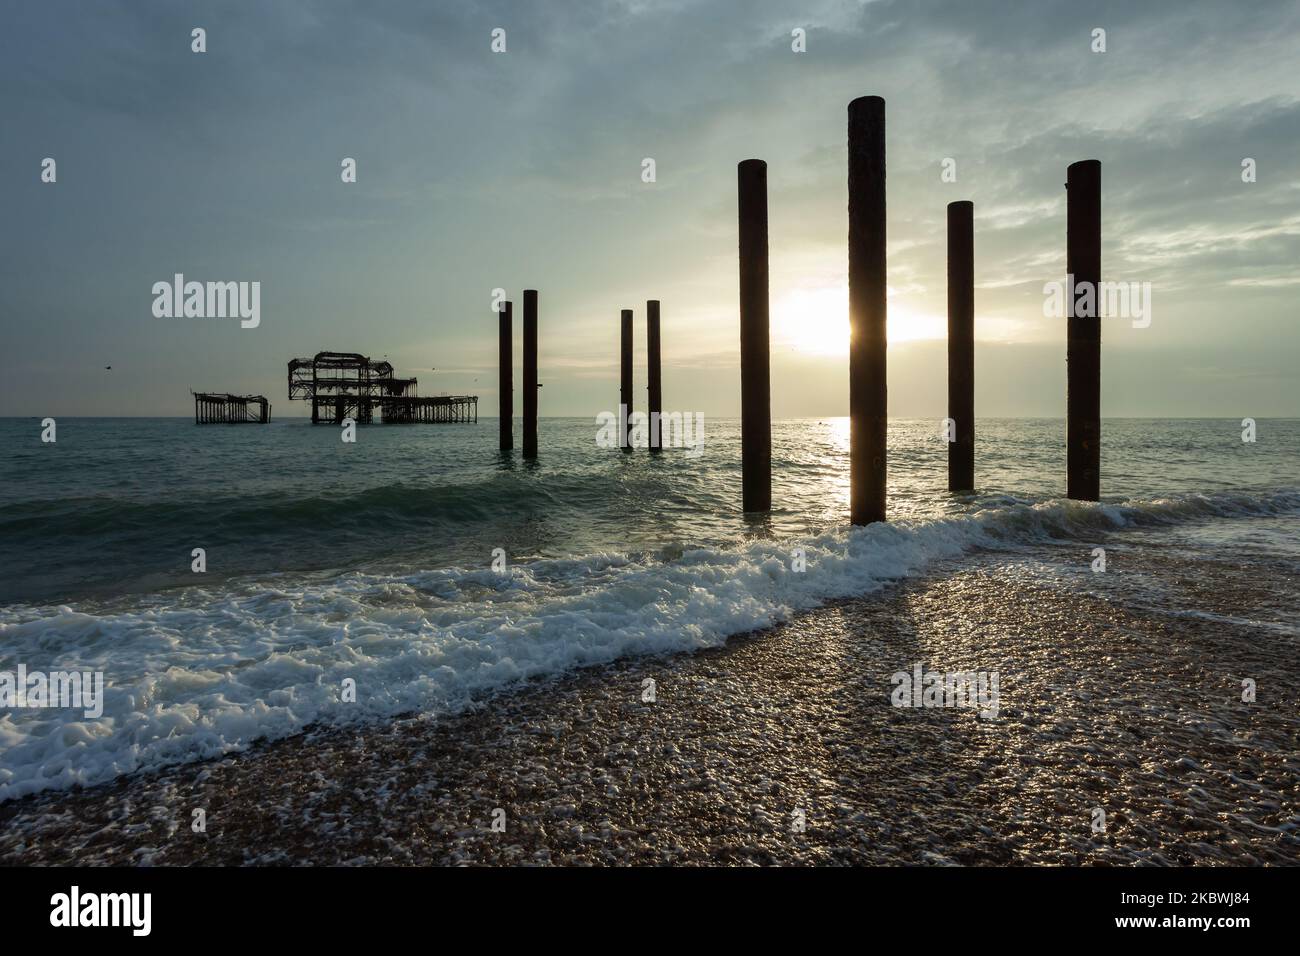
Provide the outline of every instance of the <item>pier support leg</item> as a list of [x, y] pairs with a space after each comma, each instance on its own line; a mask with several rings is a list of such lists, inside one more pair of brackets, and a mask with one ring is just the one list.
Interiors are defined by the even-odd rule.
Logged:
[[508, 450], [513, 449], [513, 367], [512, 344], [512, 302], [506, 300], [499, 314], [499, 449]]
[[633, 351], [633, 310], [621, 310], [620, 360], [620, 398], [619, 421], [619, 445], [626, 453], [632, 450], [630, 439], [631, 424], [630, 420], [633, 407], [633, 371], [632, 367]]
[[886, 262], [885, 103], [882, 97], [866, 96], [853, 100], [848, 107], [849, 303], [850, 321], [850, 470], [851, 522], [857, 526], [886, 519], [887, 401]]
[[950, 202], [947, 209], [948, 249], [948, 417], [952, 420], [955, 431], [948, 444], [948, 486], [950, 491], [969, 491], [974, 489], [974, 359], [973, 258], [973, 203], [969, 201]]
[[661, 426], [662, 404], [660, 336], [660, 301], [650, 299], [647, 303], [647, 343], [648, 413], [649, 438], [648, 443], [651, 451], [657, 452], [661, 450]]
[[538, 451], [538, 325], [538, 294], [536, 290], [525, 290], [523, 294], [523, 392], [523, 458], [536, 458]]
[[[1067, 334], [1067, 495], [1071, 500], [1099, 501], [1100, 451], [1100, 364], [1101, 352], [1099, 288], [1101, 268], [1101, 230], [1100, 161], [1086, 160], [1069, 165], [1067, 175], [1067, 271], [1075, 285], [1070, 293]], [[1092, 308], [1079, 308], [1081, 298], [1090, 287]]]
[[770, 354], [766, 162], [750, 158], [738, 164], [739, 279], [742, 437], [742, 504], [744, 512], [767, 512], [771, 510], [771, 455]]

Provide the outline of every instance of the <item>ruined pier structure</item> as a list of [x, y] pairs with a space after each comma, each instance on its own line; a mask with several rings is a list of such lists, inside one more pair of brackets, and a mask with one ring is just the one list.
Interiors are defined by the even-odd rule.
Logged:
[[235, 395], [227, 393], [193, 393], [195, 402], [195, 424], [222, 423], [267, 423], [270, 419], [270, 404], [264, 396], [256, 395]]
[[288, 363], [288, 394], [290, 399], [312, 402], [311, 422], [339, 423], [349, 418], [358, 423], [370, 423], [377, 408], [384, 423], [477, 423], [477, 396], [418, 396], [416, 378], [395, 378], [392, 364], [385, 360], [373, 360], [358, 353], [321, 352], [310, 358], [294, 359]]

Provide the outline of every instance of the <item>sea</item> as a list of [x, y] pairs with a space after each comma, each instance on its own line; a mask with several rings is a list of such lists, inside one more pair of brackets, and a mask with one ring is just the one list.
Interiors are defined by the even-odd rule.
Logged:
[[[350, 444], [337, 427], [288, 418], [263, 425], [197, 425], [189, 418], [59, 418], [55, 442], [43, 442], [40, 419], [0, 420], [0, 673], [77, 671], [104, 675], [103, 715], [72, 708], [0, 708], [0, 800], [110, 781], [122, 775], [222, 755], [306, 730], [419, 714], [435, 719], [534, 680], [632, 655], [680, 653], [711, 647], [839, 598], [862, 598], [963, 555], [1066, 543], [1067, 560], [1089, 570], [1128, 535], [1180, 555], [1187, 576], [1199, 575], [1197, 555], [1230, 556], [1274, 584], [1253, 606], [1226, 609], [1224, 620], [1300, 636], [1294, 585], [1300, 562], [1300, 419], [1259, 419], [1248, 442], [1240, 419], [1104, 420], [1101, 503], [1065, 501], [1065, 422], [1051, 419], [981, 419], [977, 424], [975, 492], [947, 492], [947, 447], [937, 420], [889, 421], [888, 523], [850, 528], [847, 418], [774, 422], [772, 513], [742, 514], [739, 420], [707, 419], [701, 447], [625, 451], [601, 446], [601, 425], [589, 418], [542, 418], [537, 460], [523, 460], [518, 426], [513, 451], [498, 451], [498, 423], [359, 426]], [[1151, 583], [1150, 613], [1176, 616], [1188, 610]]]

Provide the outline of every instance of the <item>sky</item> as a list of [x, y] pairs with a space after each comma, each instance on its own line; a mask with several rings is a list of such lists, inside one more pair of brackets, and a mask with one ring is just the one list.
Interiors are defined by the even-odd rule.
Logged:
[[[536, 2], [7, 0], [0, 18], [0, 322], [5, 333], [0, 415], [192, 415], [189, 390], [267, 394], [277, 417], [309, 414], [286, 396], [286, 362], [322, 350], [365, 352], [420, 380], [420, 394], [478, 394], [483, 415], [496, 414], [496, 288], [520, 306], [523, 288], [539, 289], [541, 415], [594, 415], [617, 406], [619, 310], [635, 309], [638, 393], [643, 385], [645, 300], [662, 300], [664, 407], [722, 417], [739, 413], [736, 163], [755, 156], [768, 162], [773, 415], [784, 418], [848, 413], [846, 104], [864, 94], [887, 100], [889, 387], [891, 416], [942, 418], [946, 405], [946, 203], [974, 201], [977, 416], [1063, 416], [1065, 404], [1065, 320], [1044, 315], [1044, 284], [1065, 279], [1065, 168], [1082, 158], [1102, 161], [1102, 279], [1151, 284], [1151, 324], [1103, 321], [1103, 416], [1246, 417], [1300, 415], [1300, 4], [1293, 2], [952, 3], [731, 0], [540, 0]], [[260, 325], [243, 329], [236, 318], [155, 317], [153, 285], [178, 273], [190, 280], [260, 282]], [[343, 159], [356, 160], [356, 183], [342, 182]], [[206, 53], [192, 51], [194, 28], [206, 30]], [[55, 159], [55, 182], [42, 182], [44, 159]], [[493, 30], [505, 30], [505, 52], [493, 52]]]

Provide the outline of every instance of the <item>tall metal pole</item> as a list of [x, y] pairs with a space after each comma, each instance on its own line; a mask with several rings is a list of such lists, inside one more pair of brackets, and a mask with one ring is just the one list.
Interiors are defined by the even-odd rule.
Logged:
[[513, 449], [513, 368], [512, 345], [512, 301], [506, 301], [499, 313], [499, 449], [508, 450]]
[[651, 451], [657, 452], [661, 450], [661, 439], [662, 431], [660, 418], [662, 412], [661, 365], [660, 321], [660, 300], [648, 300], [647, 305], [647, 354], [649, 447]]
[[849, 286], [850, 339], [850, 479], [852, 524], [861, 525], [886, 519], [887, 368], [885, 128], [885, 101], [876, 95], [853, 99], [848, 109]]
[[633, 310], [621, 310], [620, 363], [620, 387], [619, 438], [620, 446], [626, 452], [632, 450], [630, 439], [631, 426], [630, 421], [633, 405]]
[[973, 203], [969, 201], [950, 202], [947, 209], [948, 247], [948, 417], [952, 420], [955, 431], [948, 444], [948, 486], [950, 491], [974, 490], [974, 394]]
[[742, 504], [744, 512], [766, 512], [771, 510], [771, 454], [770, 357], [767, 192], [766, 162], [750, 158], [738, 164], [739, 276], [742, 441]]
[[[1067, 333], [1067, 496], [1074, 500], [1097, 501], [1100, 496], [1100, 450], [1101, 352], [1099, 287], [1101, 272], [1101, 166], [1098, 160], [1085, 160], [1069, 165], [1067, 175], [1067, 272], [1074, 282], [1070, 293]], [[1084, 295], [1090, 295], [1093, 308], [1080, 307]]]
[[538, 304], [537, 290], [524, 290], [523, 298], [523, 458], [537, 458], [538, 448]]

